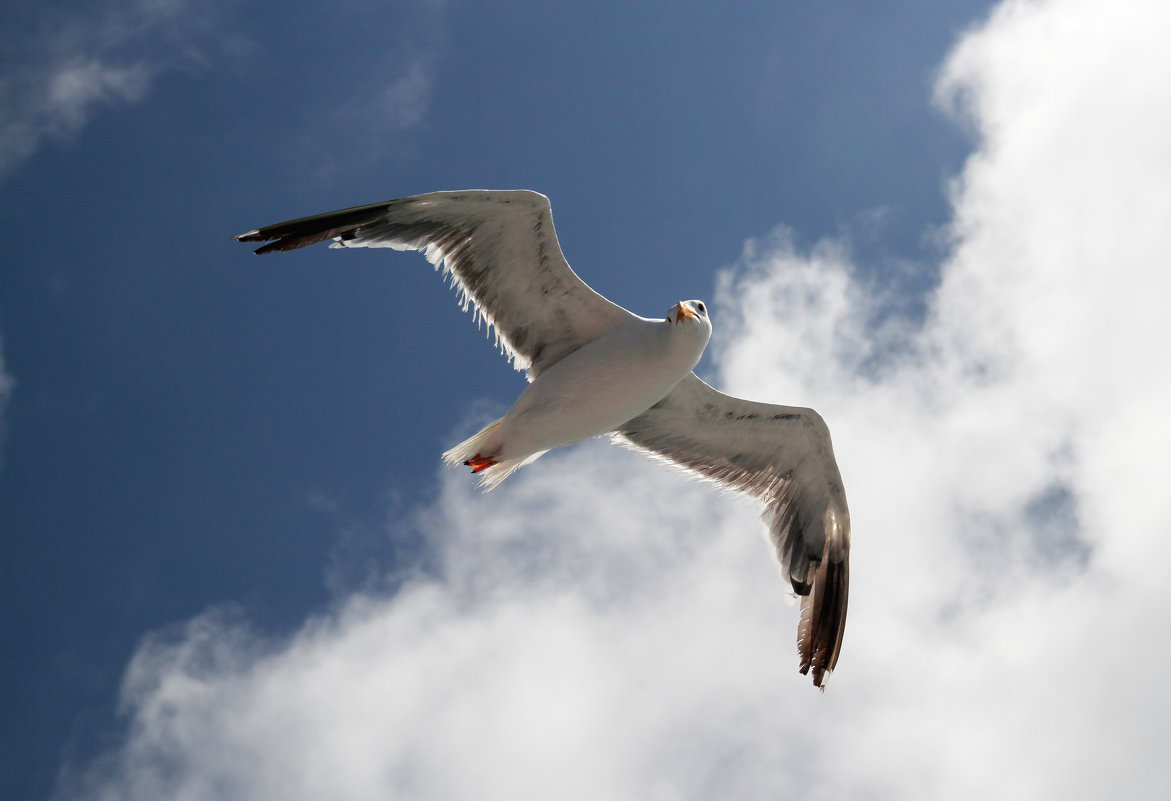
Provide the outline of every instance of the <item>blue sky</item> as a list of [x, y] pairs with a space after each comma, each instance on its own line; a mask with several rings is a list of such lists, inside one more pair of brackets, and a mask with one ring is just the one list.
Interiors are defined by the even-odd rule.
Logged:
[[[0, 35], [0, 398], [1, 798], [55, 798], [546, 797], [567, 783], [584, 798], [717, 797], [964, 798], [1017, 787], [1022, 798], [1140, 797], [1171, 779], [1156, 757], [1165, 742], [1166, 613], [1167, 443], [1163, 231], [1168, 214], [1168, 54], [1150, 38], [1170, 21], [1160, 2], [779, 2], [724, 5], [407, 2], [310, 5], [128, 1], [17, 4]], [[795, 675], [794, 615], [758, 534], [757, 511], [600, 442], [546, 457], [488, 497], [439, 464], [441, 452], [507, 406], [524, 385], [417, 255], [315, 249], [259, 259], [230, 236], [281, 219], [421, 192], [472, 187], [535, 189], [549, 195], [565, 255], [592, 287], [635, 312], [657, 316], [679, 297], [711, 300], [715, 333], [699, 372], [737, 394], [821, 409], [832, 428], [856, 526], [851, 617], [839, 670], [824, 697]]]

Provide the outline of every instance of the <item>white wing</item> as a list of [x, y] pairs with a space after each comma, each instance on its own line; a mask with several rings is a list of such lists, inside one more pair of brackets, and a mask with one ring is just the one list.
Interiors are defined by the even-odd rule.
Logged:
[[291, 250], [335, 238], [334, 247], [381, 247], [422, 251], [431, 263], [450, 276], [460, 290], [465, 308], [470, 299], [478, 313], [494, 327], [514, 367], [527, 370], [530, 380], [569, 353], [595, 339], [634, 315], [591, 290], [570, 268], [563, 255], [555, 232], [548, 198], [533, 191], [470, 191], [432, 193], [337, 211], [260, 228], [235, 237], [241, 241], [270, 241], [255, 253]]
[[838, 659], [847, 611], [850, 537], [849, 513], [838, 467], [834, 458], [829, 431], [821, 417], [811, 409], [757, 403], [720, 393], [691, 373], [661, 402], [616, 430], [618, 438], [727, 487], [756, 496], [766, 503], [765, 519], [781, 565], [802, 600], [798, 639], [802, 674], [812, 670], [814, 684], [823, 688]]

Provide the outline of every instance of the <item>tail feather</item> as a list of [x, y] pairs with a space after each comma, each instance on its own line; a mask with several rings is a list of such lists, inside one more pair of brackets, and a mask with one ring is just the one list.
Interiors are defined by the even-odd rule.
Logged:
[[496, 463], [478, 472], [478, 486], [485, 492], [492, 490], [520, 467], [533, 461], [545, 452], [538, 453]]
[[442, 458], [450, 465], [470, 465], [479, 478], [479, 485], [485, 492], [493, 489], [520, 467], [538, 458], [544, 451], [512, 459], [497, 461], [496, 457], [499, 453], [503, 444], [500, 432], [503, 417], [486, 426], [477, 433], [444, 453]]

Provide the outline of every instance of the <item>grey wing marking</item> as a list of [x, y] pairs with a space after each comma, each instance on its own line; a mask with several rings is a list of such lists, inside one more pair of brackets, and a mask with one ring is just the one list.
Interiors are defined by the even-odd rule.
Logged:
[[493, 326], [505, 351], [517, 369], [526, 369], [531, 379], [564, 356], [609, 331], [631, 313], [590, 289], [570, 268], [563, 255], [553, 225], [549, 200], [537, 192], [472, 190], [459, 192], [438, 192], [341, 210], [260, 228], [235, 237], [242, 242], [267, 241], [256, 253], [291, 250], [333, 239], [332, 247], [387, 247], [400, 250], [419, 250], [459, 288], [464, 307], [473, 302], [476, 314]]
[[617, 429], [618, 438], [727, 487], [756, 496], [766, 503], [765, 518], [778, 560], [797, 594], [802, 596], [798, 641], [802, 674], [812, 671], [813, 683], [822, 688], [838, 661], [847, 610], [850, 536], [849, 512], [827, 425], [812, 409], [758, 403], [720, 393], [691, 373], [661, 402]]

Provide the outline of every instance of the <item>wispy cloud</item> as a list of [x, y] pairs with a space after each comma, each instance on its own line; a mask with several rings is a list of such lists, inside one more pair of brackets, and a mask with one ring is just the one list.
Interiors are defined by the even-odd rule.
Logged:
[[[390, 54], [381, 68], [366, 71], [363, 78], [331, 111], [312, 123], [299, 136], [300, 145], [295, 158], [315, 165], [313, 171], [319, 181], [330, 182], [336, 174], [352, 169], [355, 163], [366, 166], [410, 149], [409, 135], [425, 126], [434, 87], [433, 64], [440, 45], [432, 45], [430, 50], [404, 60], [398, 52]], [[441, 29], [441, 23], [436, 20], [435, 29]]]
[[205, 3], [195, 10], [184, 0], [122, 0], [88, 8], [71, 15], [45, 16], [40, 29], [30, 34], [9, 33], [3, 37], [3, 48], [11, 57], [0, 78], [0, 179], [39, 150], [47, 141], [69, 139], [80, 132], [92, 116], [102, 109], [140, 101], [147, 95], [156, 76], [167, 69], [196, 66], [204, 59], [195, 33], [204, 31], [213, 9]]
[[0, 468], [3, 464], [3, 453], [2, 448], [6, 431], [6, 415], [7, 409], [15, 383], [13, 377], [6, 371], [3, 350], [3, 340], [0, 338]]
[[405, 72], [382, 91], [373, 106], [374, 111], [383, 118], [385, 126], [395, 131], [408, 130], [420, 124], [424, 118], [428, 107], [432, 81], [430, 71], [422, 62], [414, 61], [406, 68]]
[[942, 72], [940, 98], [962, 104], [980, 138], [954, 188], [953, 247], [922, 323], [897, 316], [833, 241], [801, 252], [781, 232], [754, 242], [719, 284], [714, 361], [718, 383], [739, 394], [817, 406], [831, 423], [856, 527], [851, 616], [840, 667], [824, 697], [794, 675], [793, 611], [760, 538], [756, 510], [601, 443], [546, 457], [490, 496], [477, 495], [465, 475], [445, 474], [437, 503], [417, 510], [409, 524], [432, 548], [434, 569], [403, 579], [391, 594], [357, 594], [281, 643], [268, 641], [219, 611], [146, 641], [128, 671], [122, 701], [130, 723], [125, 744], [103, 760], [67, 772], [60, 798], [623, 798], [1046, 798], [1156, 797], [1171, 781], [1164, 752], [1171, 648], [1162, 634], [1171, 608], [1165, 573], [1170, 556], [1171, 376], [1164, 367], [1171, 275], [1163, 269], [1171, 156], [1165, 145], [1171, 53], [1159, 40], [1171, 10], [1158, 1], [1117, 3], [1008, 3], [958, 45]]

